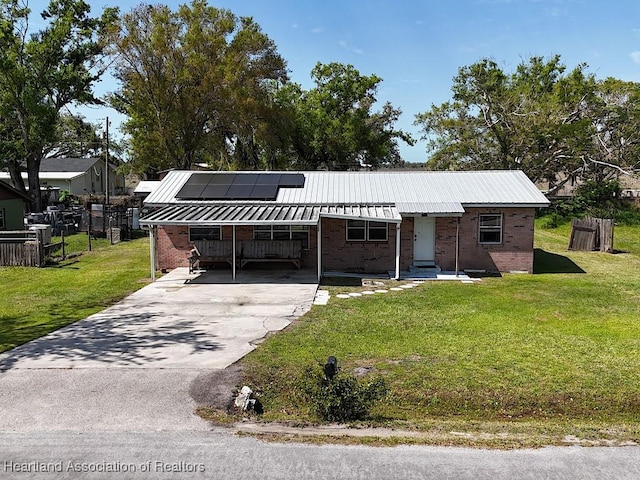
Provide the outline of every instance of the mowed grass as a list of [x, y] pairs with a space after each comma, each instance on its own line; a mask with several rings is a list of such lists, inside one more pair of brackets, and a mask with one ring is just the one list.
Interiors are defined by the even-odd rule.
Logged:
[[[281, 334], [272, 336], [243, 361], [247, 382], [261, 392], [266, 420], [312, 421], [296, 383], [306, 365], [324, 362], [328, 355], [336, 355], [344, 371], [350, 372], [357, 367], [373, 367], [372, 371], [385, 377], [390, 387], [390, 395], [372, 411], [372, 424], [432, 429], [445, 424], [456, 430], [484, 422], [502, 425], [496, 430], [529, 424], [524, 433], [554, 432], [558, 440], [571, 433], [586, 436], [613, 436], [619, 439], [637, 438], [640, 413], [640, 227], [616, 227], [616, 248], [627, 253], [567, 252], [569, 225], [553, 230], [536, 229], [536, 275], [511, 274], [498, 278], [484, 278], [480, 283], [428, 282], [412, 290], [348, 299], [332, 298], [328, 306], [317, 306]], [[618, 436], [611, 433], [610, 425], [617, 425]]]
[[5, 351], [97, 312], [118, 301], [128, 294], [140, 288], [149, 281], [149, 251], [148, 240], [144, 238], [112, 245], [105, 239], [92, 240], [92, 251], [88, 253], [88, 243], [86, 235], [79, 234], [67, 237], [67, 254], [77, 254], [57, 265], [39, 268], [0, 267], [0, 284], [2, 291], [2, 300], [0, 304], [0, 351]]

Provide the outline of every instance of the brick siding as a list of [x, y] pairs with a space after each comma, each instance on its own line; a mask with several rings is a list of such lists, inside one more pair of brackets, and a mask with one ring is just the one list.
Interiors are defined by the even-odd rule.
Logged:
[[[533, 243], [535, 210], [531, 208], [471, 208], [460, 218], [459, 251], [459, 270], [471, 269], [499, 272], [521, 271], [533, 272]], [[455, 254], [456, 218], [438, 218], [436, 222], [436, 263], [444, 270], [455, 270]], [[497, 245], [483, 245], [478, 243], [478, 224], [479, 214], [501, 213], [503, 217], [503, 236], [502, 243]]]
[[[533, 250], [534, 208], [471, 208], [460, 218], [459, 241], [459, 268], [506, 272], [513, 271], [533, 272]], [[322, 218], [322, 270], [336, 270], [348, 272], [382, 273], [395, 269], [396, 243], [396, 224], [389, 224], [387, 242], [346, 242], [346, 219]], [[188, 226], [167, 226], [158, 228], [158, 265], [162, 270], [188, 266], [188, 255], [192, 245], [189, 241]], [[455, 270], [456, 218], [436, 218], [435, 260], [442, 270]], [[482, 245], [478, 243], [478, 222], [479, 214], [501, 213], [503, 217], [503, 239], [500, 245]], [[413, 261], [414, 219], [407, 216], [401, 224], [401, 270], [407, 270]], [[310, 227], [309, 249], [303, 251], [301, 262], [302, 268], [317, 268], [317, 228]], [[253, 226], [237, 226], [236, 231], [236, 240], [249, 240], [253, 238]], [[223, 226], [222, 238], [229, 241], [232, 237], [232, 226]]]
[[[322, 223], [322, 262], [323, 270], [334, 270], [350, 272], [382, 273], [395, 269], [395, 248], [396, 228], [395, 224], [389, 224], [387, 242], [346, 241], [346, 220], [342, 219], [323, 218]], [[401, 228], [401, 237], [403, 232]]]

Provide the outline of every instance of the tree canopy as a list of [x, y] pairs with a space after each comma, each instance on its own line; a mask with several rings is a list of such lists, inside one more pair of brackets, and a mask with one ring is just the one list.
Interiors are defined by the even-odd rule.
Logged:
[[277, 91], [276, 98], [280, 105], [289, 110], [290, 160], [292, 166], [301, 169], [316, 169], [345, 170], [397, 165], [402, 163], [398, 148], [398, 140], [413, 144], [413, 139], [407, 134], [393, 127], [402, 112], [386, 102], [379, 111], [373, 111], [377, 86], [383, 80], [375, 75], [365, 76], [352, 66], [338, 63], [323, 64], [318, 62], [310, 74], [316, 86], [305, 92], [298, 84], [288, 84]]
[[546, 181], [558, 185], [564, 180], [577, 176], [588, 177], [604, 177], [621, 168], [637, 169], [638, 147], [636, 126], [640, 118], [637, 114], [638, 85], [610, 80], [599, 82], [586, 71], [587, 66], [582, 64], [567, 72], [558, 55], [551, 58], [534, 57], [518, 65], [513, 73], [507, 74], [492, 60], [484, 59], [470, 66], [460, 68], [452, 86], [453, 99], [416, 116], [416, 124], [421, 126], [432, 155], [428, 163], [430, 167], [440, 169], [523, 169], [533, 181]]
[[113, 106], [128, 116], [123, 129], [130, 136], [129, 166], [134, 172], [147, 173], [169, 168], [188, 169], [196, 163], [206, 163], [216, 168], [249, 169], [327, 168], [344, 169], [398, 164], [400, 160], [397, 143], [398, 139], [411, 142], [410, 136], [392, 128], [401, 112], [387, 103], [378, 111], [373, 110], [376, 89], [381, 79], [375, 75], [363, 76], [352, 66], [335, 63], [316, 65], [311, 74], [316, 87], [308, 91], [288, 81], [285, 62], [277, 52], [275, 45], [251, 18], [239, 18], [229, 11], [208, 6], [204, 0], [196, 0], [173, 11], [164, 5], [140, 5], [122, 17], [112, 42], [116, 56], [115, 73], [121, 87], [111, 98]]
[[109, 27], [117, 14], [115, 9], [106, 9], [99, 18], [90, 16], [90, 6], [82, 0], [52, 0], [40, 16], [47, 26], [38, 31], [32, 31], [29, 22], [32, 11], [19, 0], [0, 0], [0, 155], [11, 176], [12, 182], [20, 191], [27, 192], [21, 173], [26, 166], [33, 211], [40, 211], [42, 207], [39, 177], [40, 163], [48, 147], [58, 139], [59, 130], [55, 127], [59, 122], [61, 110], [71, 104], [99, 103], [92, 93], [92, 87], [105, 70], [103, 34]]
[[274, 44], [251, 18], [239, 18], [227, 10], [210, 7], [204, 0], [195, 0], [189, 5], [183, 5], [175, 12], [163, 5], [141, 5], [121, 17], [118, 30], [112, 39], [116, 55], [115, 74], [122, 87], [112, 97], [113, 106], [128, 116], [123, 129], [130, 137], [130, 166], [138, 172], [168, 168], [188, 169], [199, 161], [221, 166], [237, 159], [242, 165], [258, 162], [254, 147], [272, 108], [270, 99], [271, 83], [286, 80], [285, 62], [279, 55]]

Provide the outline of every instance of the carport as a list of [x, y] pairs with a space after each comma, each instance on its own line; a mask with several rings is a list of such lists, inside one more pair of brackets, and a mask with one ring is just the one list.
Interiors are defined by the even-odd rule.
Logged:
[[[322, 218], [330, 218], [371, 221], [400, 225], [402, 218], [395, 205], [328, 205], [234, 204], [199, 205], [171, 205], [163, 207], [140, 220], [140, 224], [149, 228], [151, 265], [151, 277], [155, 281], [157, 241], [157, 230], [159, 226], [177, 225], [200, 228], [205, 227], [231, 227], [231, 241], [220, 240], [208, 240], [196, 246], [200, 252], [231, 264], [232, 280], [236, 281], [239, 253], [249, 250], [254, 261], [284, 261], [299, 260], [300, 245], [297, 239], [269, 240], [261, 243], [257, 240], [237, 240], [236, 230], [239, 226], [282, 228], [304, 227], [314, 230], [317, 244], [317, 276], [318, 282], [322, 275]], [[400, 277], [400, 228], [396, 228], [395, 251], [395, 279]]]

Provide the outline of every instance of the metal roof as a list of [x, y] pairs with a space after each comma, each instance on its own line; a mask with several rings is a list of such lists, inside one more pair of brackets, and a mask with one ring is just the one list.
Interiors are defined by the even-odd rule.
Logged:
[[[39, 180], [66, 180], [64, 181], [72, 180], [85, 174], [87, 172], [39, 172]], [[10, 174], [7, 172], [0, 172], [0, 179], [10, 179]], [[28, 180], [28, 176], [27, 172], [21, 172], [21, 175], [24, 180]]]
[[[304, 188], [281, 188], [274, 203], [280, 205], [310, 205], [315, 206], [338, 205], [395, 205], [400, 213], [411, 214], [462, 214], [464, 206], [512, 206], [542, 207], [550, 204], [546, 198], [522, 171], [388, 171], [366, 172], [335, 172], [314, 171], [301, 173], [305, 176]], [[161, 206], [179, 204], [203, 205], [220, 203], [219, 201], [191, 200], [187, 202], [176, 199], [176, 195], [194, 171], [171, 171], [145, 201], [146, 206]], [[225, 172], [210, 172], [217, 175]]]
[[159, 181], [140, 181], [134, 190], [134, 194], [144, 194], [152, 192], [161, 182]]
[[422, 214], [426, 213], [432, 216], [462, 216], [465, 211], [462, 205], [458, 202], [398, 202], [396, 205], [399, 211], [405, 214]]
[[101, 159], [96, 157], [85, 158], [56, 157], [56, 158], [43, 158], [40, 165], [40, 172], [79, 172], [84, 173], [97, 163], [100, 162], [105, 162]]
[[401, 222], [401, 216], [394, 206], [368, 205], [318, 206], [292, 205], [278, 205], [273, 203], [268, 205], [249, 204], [241, 205], [237, 204], [215, 205], [175, 205], [164, 207], [147, 215], [139, 221], [144, 225], [251, 225], [280, 223], [290, 225], [316, 225], [320, 217], [326, 217], [383, 221], [397, 223]]

